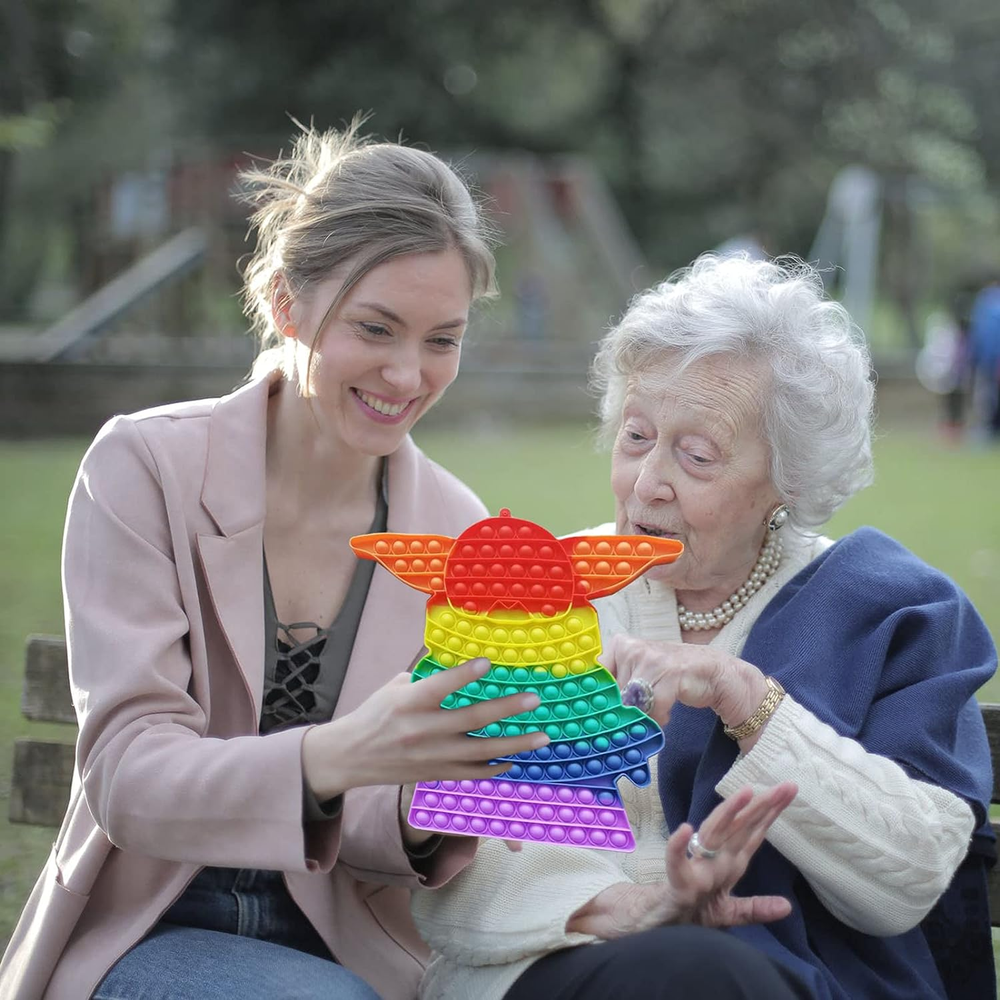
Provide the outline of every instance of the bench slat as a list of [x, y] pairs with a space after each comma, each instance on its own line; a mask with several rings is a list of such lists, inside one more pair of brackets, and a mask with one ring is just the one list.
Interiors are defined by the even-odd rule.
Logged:
[[69, 687], [66, 645], [63, 637], [39, 636], [30, 636], [27, 643], [25, 673], [21, 704], [22, 712], [26, 718], [37, 721], [75, 723], [76, 719]]
[[9, 811], [9, 822], [45, 826], [60, 826], [68, 804], [73, 772], [75, 747], [71, 744], [24, 739], [17, 739], [14, 744], [14, 754]]

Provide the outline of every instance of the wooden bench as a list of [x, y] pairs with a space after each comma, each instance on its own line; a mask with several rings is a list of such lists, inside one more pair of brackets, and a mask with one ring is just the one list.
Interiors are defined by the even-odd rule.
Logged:
[[[9, 810], [9, 822], [45, 826], [60, 826], [68, 804], [74, 764], [74, 745], [70, 742], [45, 741], [29, 738], [15, 739]], [[65, 641], [62, 637], [30, 636], [27, 641], [25, 670], [21, 704], [22, 714], [29, 720], [77, 725], [70, 692]]]
[[[46, 826], [59, 826], [68, 803], [74, 760], [74, 746], [70, 743], [23, 738], [15, 740], [9, 822]], [[69, 689], [65, 641], [60, 637], [33, 636], [28, 638], [22, 704], [23, 715], [30, 720], [74, 724], [76, 720]], [[983, 704], [982, 709], [990, 745], [994, 777], [992, 803], [1000, 803], [1000, 704]], [[989, 873], [989, 896], [992, 925], [1000, 927], [1000, 864]], [[994, 827], [1000, 836], [1000, 821], [994, 821]]]

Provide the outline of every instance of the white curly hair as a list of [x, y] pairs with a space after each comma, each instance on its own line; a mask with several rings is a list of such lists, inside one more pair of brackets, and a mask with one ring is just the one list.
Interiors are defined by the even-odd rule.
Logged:
[[770, 373], [770, 383], [761, 390], [761, 425], [770, 450], [771, 482], [791, 511], [790, 524], [803, 531], [819, 529], [846, 500], [873, 481], [871, 441], [875, 385], [865, 338], [842, 305], [827, 298], [819, 272], [795, 257], [753, 261], [744, 255], [720, 257], [706, 253], [664, 282], [635, 296], [619, 322], [603, 337], [592, 367], [591, 385], [601, 394], [600, 412], [605, 440], [613, 441], [619, 429], [626, 391], [669, 355], [671, 367], [677, 371], [706, 356], [727, 355], [760, 366]]

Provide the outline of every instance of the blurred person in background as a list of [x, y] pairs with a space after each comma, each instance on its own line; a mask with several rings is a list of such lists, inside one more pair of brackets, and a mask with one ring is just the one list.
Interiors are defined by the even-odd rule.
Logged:
[[970, 341], [970, 360], [973, 376], [973, 389], [972, 408], [975, 422], [974, 431], [978, 439], [986, 441], [1000, 441], [1000, 275], [995, 275], [976, 297], [971, 310], [969, 335]]
[[971, 306], [976, 294], [976, 287], [962, 286], [952, 296], [948, 309], [934, 312], [927, 319], [924, 345], [918, 354], [915, 365], [916, 376], [925, 388], [941, 397], [940, 430], [942, 436], [947, 442], [955, 444], [960, 442], [965, 428], [967, 400], [971, 383], [969, 332]]
[[476, 205], [459, 176], [429, 152], [360, 138], [357, 123], [342, 133], [303, 131], [289, 155], [246, 175], [258, 243], [245, 275], [247, 309], [267, 344], [247, 385], [220, 399], [176, 404], [110, 420], [85, 454], [70, 500], [64, 540], [63, 577], [70, 679], [80, 725], [71, 801], [57, 840], [0, 964], [0, 996], [22, 1000], [153, 998], [411, 998], [428, 954], [409, 918], [409, 890], [442, 884], [473, 857], [475, 841], [431, 836], [404, 823], [413, 781], [496, 775], [491, 759], [548, 742], [544, 734], [474, 741], [465, 732], [538, 704], [530, 693], [457, 712], [439, 708], [448, 692], [484, 674], [489, 664], [478, 660], [417, 686], [403, 673], [418, 650], [424, 615], [423, 597], [352, 555], [349, 537], [371, 531], [458, 533], [487, 512], [470, 490], [416, 449], [408, 433], [456, 376], [471, 303], [493, 289], [493, 255]]
[[[873, 384], [864, 339], [842, 306], [826, 298], [819, 274], [802, 263], [708, 256], [637, 298], [603, 341], [594, 366], [604, 428], [613, 445], [611, 479], [617, 522], [593, 530], [677, 538], [686, 548], [672, 565], [654, 569], [613, 596], [597, 600], [606, 667], [617, 676], [626, 703], [638, 705], [665, 727], [654, 786], [620, 788], [638, 841], [633, 855], [532, 843], [515, 855], [488, 841], [471, 865], [439, 891], [413, 894], [417, 927], [437, 953], [421, 985], [424, 1000], [576, 1000], [786, 996], [833, 1000], [994, 997], [995, 989], [985, 871], [996, 857], [987, 815], [992, 786], [989, 749], [975, 693], [996, 669], [996, 650], [980, 616], [953, 582], [885, 535], [866, 527], [834, 543], [819, 532], [836, 510], [872, 480], [871, 431]], [[793, 781], [798, 793], [765, 826], [766, 842], [748, 858], [747, 843], [718, 822], [719, 811], [747, 792]], [[692, 907], [687, 894], [696, 878], [716, 894]]]

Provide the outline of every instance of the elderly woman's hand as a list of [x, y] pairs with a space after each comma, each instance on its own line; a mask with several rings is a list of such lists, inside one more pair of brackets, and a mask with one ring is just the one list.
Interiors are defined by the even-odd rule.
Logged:
[[[615, 677], [623, 691], [634, 678], [646, 681], [655, 699], [647, 713], [662, 726], [667, 726], [673, 706], [676, 702], [695, 708], [711, 708], [727, 726], [737, 726], [750, 717], [760, 705], [768, 691], [765, 677], [758, 668], [736, 657], [708, 646], [651, 641], [635, 638], [622, 633], [613, 636], [601, 658], [601, 662]], [[739, 743], [744, 754], [755, 744], [760, 734], [760, 730]]]
[[609, 940], [663, 925], [689, 923], [713, 927], [725, 927], [783, 919], [792, 911], [788, 899], [776, 896], [735, 897], [731, 893], [772, 824], [798, 792], [794, 783], [784, 783], [756, 795], [747, 787], [716, 807], [701, 826], [698, 835], [699, 853], [688, 852], [694, 831], [689, 824], [684, 824], [673, 833], [666, 845], [667, 880], [654, 884], [617, 883], [597, 895], [571, 916], [565, 929]]

